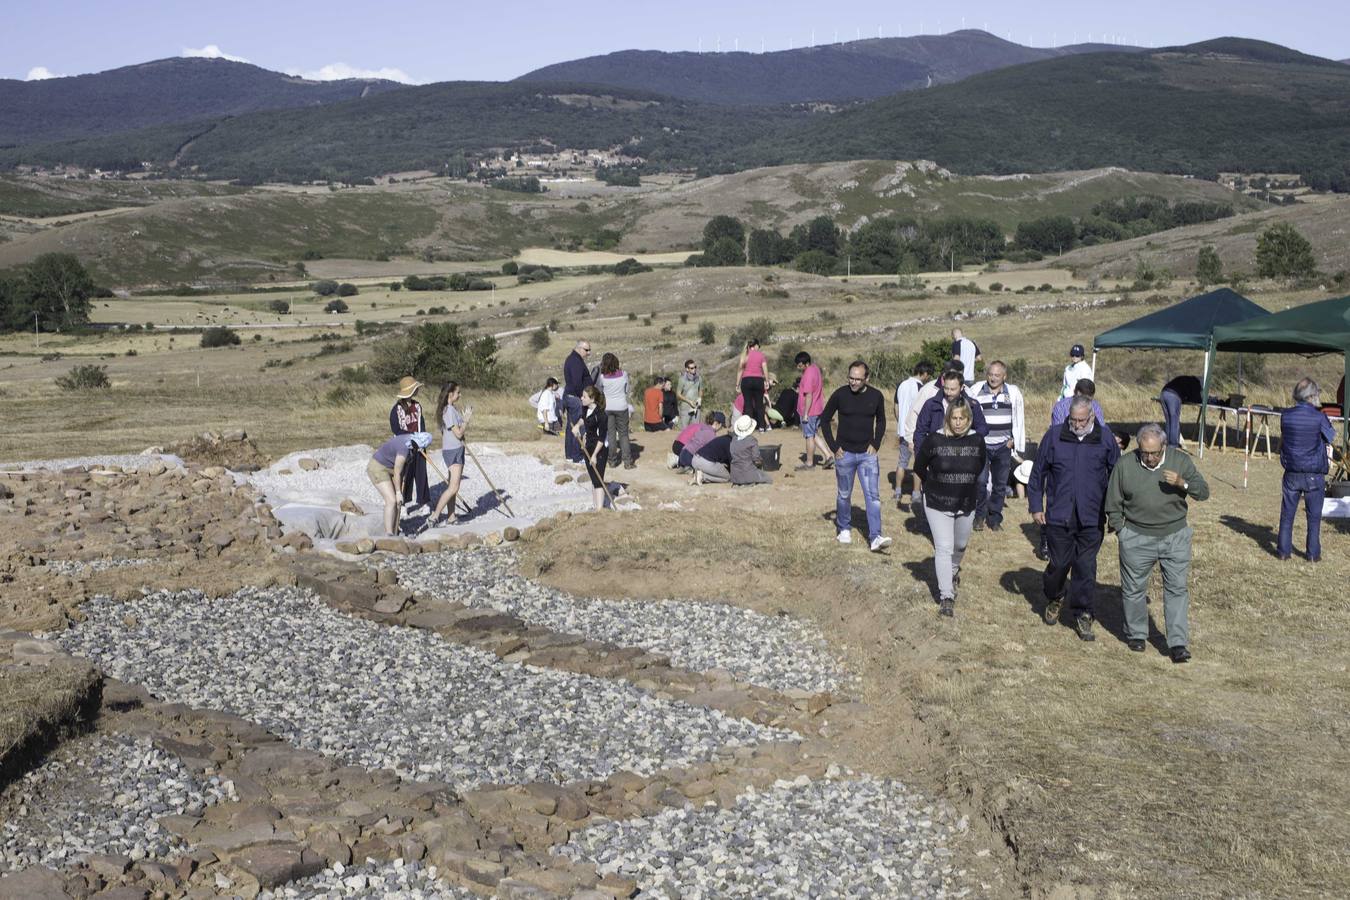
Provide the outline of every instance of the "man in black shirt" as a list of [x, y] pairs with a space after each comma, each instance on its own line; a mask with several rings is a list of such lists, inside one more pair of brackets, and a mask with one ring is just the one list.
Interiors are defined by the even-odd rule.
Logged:
[[[877, 552], [891, 545], [891, 538], [881, 535], [881, 509], [879, 489], [880, 469], [877, 453], [885, 434], [886, 422], [885, 400], [881, 392], [867, 384], [869, 369], [865, 362], [859, 360], [849, 365], [847, 385], [834, 391], [827, 402], [820, 418], [825, 441], [834, 454], [837, 485], [836, 525], [838, 541], [843, 544], [851, 543], [851, 496], [855, 472], [864, 492], [870, 550]], [[831, 424], [837, 413], [839, 422], [837, 438]]]

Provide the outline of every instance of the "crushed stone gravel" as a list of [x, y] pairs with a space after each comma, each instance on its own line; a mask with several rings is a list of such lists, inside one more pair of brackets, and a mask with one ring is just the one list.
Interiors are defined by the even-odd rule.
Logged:
[[395, 570], [402, 585], [441, 599], [508, 612], [529, 623], [560, 632], [666, 654], [677, 667], [696, 671], [725, 670], [739, 681], [781, 690], [836, 691], [848, 680], [843, 668], [814, 627], [787, 616], [768, 616], [728, 604], [677, 600], [609, 600], [579, 597], [542, 585], [519, 574], [517, 554], [507, 549], [482, 548], [469, 551], [426, 553], [409, 556], [383, 554], [371, 563]]
[[313, 876], [290, 883], [274, 891], [263, 891], [258, 896], [259, 900], [380, 900], [384, 898], [398, 898], [402, 900], [467, 900], [476, 896], [473, 892], [436, 880], [436, 867], [400, 859], [387, 863], [368, 860], [363, 864], [345, 866], [339, 863]]
[[122, 604], [100, 597], [85, 604], [86, 620], [54, 637], [67, 651], [94, 659], [111, 676], [142, 685], [164, 700], [231, 712], [263, 725], [299, 746], [366, 767], [391, 768], [406, 776], [442, 780], [464, 789], [482, 784], [602, 779], [622, 768], [644, 774], [709, 758], [720, 748], [796, 738], [795, 733], [760, 726], [710, 710], [658, 699], [626, 682], [504, 663], [491, 653], [450, 643], [424, 630], [379, 625], [332, 611], [311, 595], [289, 588], [249, 589], [215, 600], [196, 592], [154, 592]]
[[712, 897], [964, 897], [970, 892], [952, 861], [949, 839], [965, 830], [966, 821], [953, 822], [954, 814], [893, 781], [867, 776], [836, 777], [812, 781], [803, 776], [792, 782], [780, 781], [764, 792], [748, 789], [731, 808], [671, 809], [647, 818], [609, 822], [583, 830], [554, 851], [573, 860], [594, 863], [601, 873], [619, 873], [638, 882], [641, 896], [671, 898]]
[[87, 854], [114, 854], [139, 859], [164, 859], [184, 847], [180, 839], [159, 827], [155, 819], [164, 815], [201, 814], [205, 808], [223, 800], [237, 800], [232, 784], [216, 776], [199, 780], [174, 757], [153, 746], [148, 740], [124, 735], [99, 735], [68, 743], [0, 794], [0, 825], [2, 865], [13, 870], [34, 865], [60, 866]]

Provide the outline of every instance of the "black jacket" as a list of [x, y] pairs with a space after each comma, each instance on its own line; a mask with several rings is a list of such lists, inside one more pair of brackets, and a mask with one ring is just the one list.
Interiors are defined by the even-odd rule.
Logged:
[[[867, 385], [855, 394], [847, 384], [834, 391], [830, 396], [821, 414], [820, 423], [825, 440], [831, 451], [837, 451], [840, 447], [847, 452], [858, 453], [866, 452], [869, 446], [879, 451], [885, 434], [887, 416], [884, 397], [878, 389]], [[832, 421], [837, 413], [839, 421], [837, 438], [832, 426]]]

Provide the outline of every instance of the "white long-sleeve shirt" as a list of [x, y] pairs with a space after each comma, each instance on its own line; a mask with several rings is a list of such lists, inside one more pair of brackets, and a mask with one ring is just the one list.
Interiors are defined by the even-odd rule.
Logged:
[[[913, 447], [915, 429], [920, 411], [927, 401], [938, 394], [940, 390], [940, 379], [934, 378], [919, 389], [906, 415], [903, 426], [903, 436], [906, 442]], [[920, 448], [914, 447], [916, 452]]]
[[1083, 359], [1077, 362], [1068, 364], [1064, 370], [1061, 399], [1072, 397], [1078, 379], [1090, 379], [1094, 378], [1092, 366]]
[[909, 416], [910, 411], [918, 394], [924, 383], [917, 376], [911, 376], [901, 382], [897, 387], [895, 397], [897, 421], [897, 431], [903, 438], [905, 434], [905, 424]]

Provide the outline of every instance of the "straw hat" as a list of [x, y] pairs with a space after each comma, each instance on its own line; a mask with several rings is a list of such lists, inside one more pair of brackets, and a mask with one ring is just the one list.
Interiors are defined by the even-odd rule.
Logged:
[[1028, 485], [1033, 466], [1033, 461], [1029, 460], [1023, 460], [1014, 471], [1014, 478], [1019, 482]]
[[408, 399], [415, 395], [418, 390], [424, 385], [411, 376], [405, 376], [399, 381], [398, 399]]
[[735, 420], [733, 427], [734, 434], [739, 438], [744, 438], [749, 436], [755, 432], [755, 421], [747, 415], [742, 415]]

